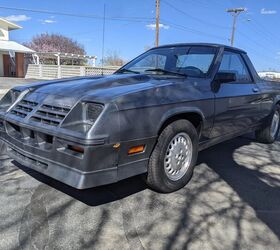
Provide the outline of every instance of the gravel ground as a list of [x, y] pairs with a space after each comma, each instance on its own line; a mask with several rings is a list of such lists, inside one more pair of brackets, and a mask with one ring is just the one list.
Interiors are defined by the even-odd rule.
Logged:
[[213, 147], [200, 153], [198, 163], [191, 181], [185, 188], [171, 194], [159, 194], [148, 189], [139, 177], [131, 178], [112, 185], [80, 191], [74, 189], [22, 166], [4, 157], [0, 164], [0, 183], [1, 187], [0, 198], [1, 211], [0, 216], [0, 249], [135, 249], [269, 249], [280, 249], [280, 160], [279, 156], [280, 142], [270, 145], [263, 145], [255, 142], [248, 136], [244, 136]]

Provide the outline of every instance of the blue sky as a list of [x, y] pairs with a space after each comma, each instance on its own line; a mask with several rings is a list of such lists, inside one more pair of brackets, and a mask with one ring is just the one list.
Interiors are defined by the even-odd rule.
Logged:
[[[184, 42], [210, 42], [228, 44], [231, 33], [232, 18], [224, 9], [235, 7], [244, 7], [248, 10], [239, 16], [235, 41], [235, 46], [246, 50], [258, 70], [272, 69], [280, 70], [280, 1], [276, 0], [161, 0], [161, 19], [160, 44]], [[1, 0], [0, 6], [71, 13], [79, 15], [90, 15], [102, 17], [104, 4], [106, 4], [106, 16], [111, 20], [106, 20], [105, 45], [105, 54], [111, 51], [117, 51], [125, 60], [130, 60], [144, 51], [146, 47], [153, 47], [155, 34], [153, 29], [155, 10], [155, 0], [97, 0], [93, 1], [55, 0], [42, 1], [34, 0], [25, 1], [19, 0]], [[35, 13], [30, 11], [1, 9], [1, 15], [23, 26], [22, 30], [11, 32], [11, 39], [21, 43], [31, 40], [32, 36], [43, 32], [60, 33], [75, 39], [84, 46], [89, 55], [96, 55], [101, 59], [102, 43], [102, 19], [82, 18], [52, 14]], [[112, 21], [111, 18], [118, 18]]]

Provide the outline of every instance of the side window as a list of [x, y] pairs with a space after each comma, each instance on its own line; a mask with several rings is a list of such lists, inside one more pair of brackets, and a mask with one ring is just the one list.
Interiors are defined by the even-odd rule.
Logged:
[[216, 53], [216, 49], [215, 48], [205, 47], [191, 47], [187, 54], [185, 53], [181, 54], [177, 54], [177, 58], [175, 71], [181, 72], [193, 77], [205, 77], [207, 74], [211, 66], [214, 59]]
[[236, 75], [236, 81], [242, 83], [252, 82], [252, 80], [247, 68], [246, 64], [245, 64], [243, 59], [240, 54], [227, 51], [225, 51], [223, 56], [219, 71], [220, 72], [228, 72], [235, 73]]

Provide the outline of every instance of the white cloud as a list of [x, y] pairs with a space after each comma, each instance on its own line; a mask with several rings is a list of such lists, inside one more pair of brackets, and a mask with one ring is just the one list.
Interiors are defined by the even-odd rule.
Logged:
[[272, 15], [277, 14], [277, 11], [275, 10], [268, 10], [264, 8], [262, 8], [260, 12], [261, 14], [266, 15]]
[[[146, 28], [150, 30], [155, 30], [156, 28], [156, 24], [149, 24], [145, 26], [147, 27]], [[167, 30], [171, 27], [170, 26], [162, 24], [161, 22], [159, 25], [160, 30], [161, 29], [163, 29]]]
[[26, 21], [31, 19], [31, 17], [24, 15], [9, 15], [11, 16], [4, 17], [7, 21], [16, 22]]
[[52, 24], [58, 22], [56, 20], [50, 19], [45, 19], [43, 20], [38, 20], [43, 24]]

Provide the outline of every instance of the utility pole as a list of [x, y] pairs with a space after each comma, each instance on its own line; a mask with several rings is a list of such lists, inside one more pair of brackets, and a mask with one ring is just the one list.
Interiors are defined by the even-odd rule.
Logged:
[[159, 30], [160, 26], [159, 28], [160, 10], [160, 0], [156, 0], [156, 35], [155, 42], [155, 46], [158, 47], [159, 43]]
[[106, 6], [104, 3], [103, 14], [103, 29], [102, 33], [103, 31], [102, 38], [102, 62], [101, 60], [102, 66], [101, 73], [102, 75], [104, 74], [103, 70], [104, 71], [103, 69], [104, 65], [104, 54], [105, 38], [105, 30], [106, 14]]
[[235, 8], [231, 9], [227, 9], [226, 11], [232, 15], [233, 17], [233, 25], [232, 29], [231, 42], [231, 46], [235, 45], [234, 44], [234, 42], [236, 27], [237, 17], [238, 17], [240, 13], [246, 10], [245, 8]]

